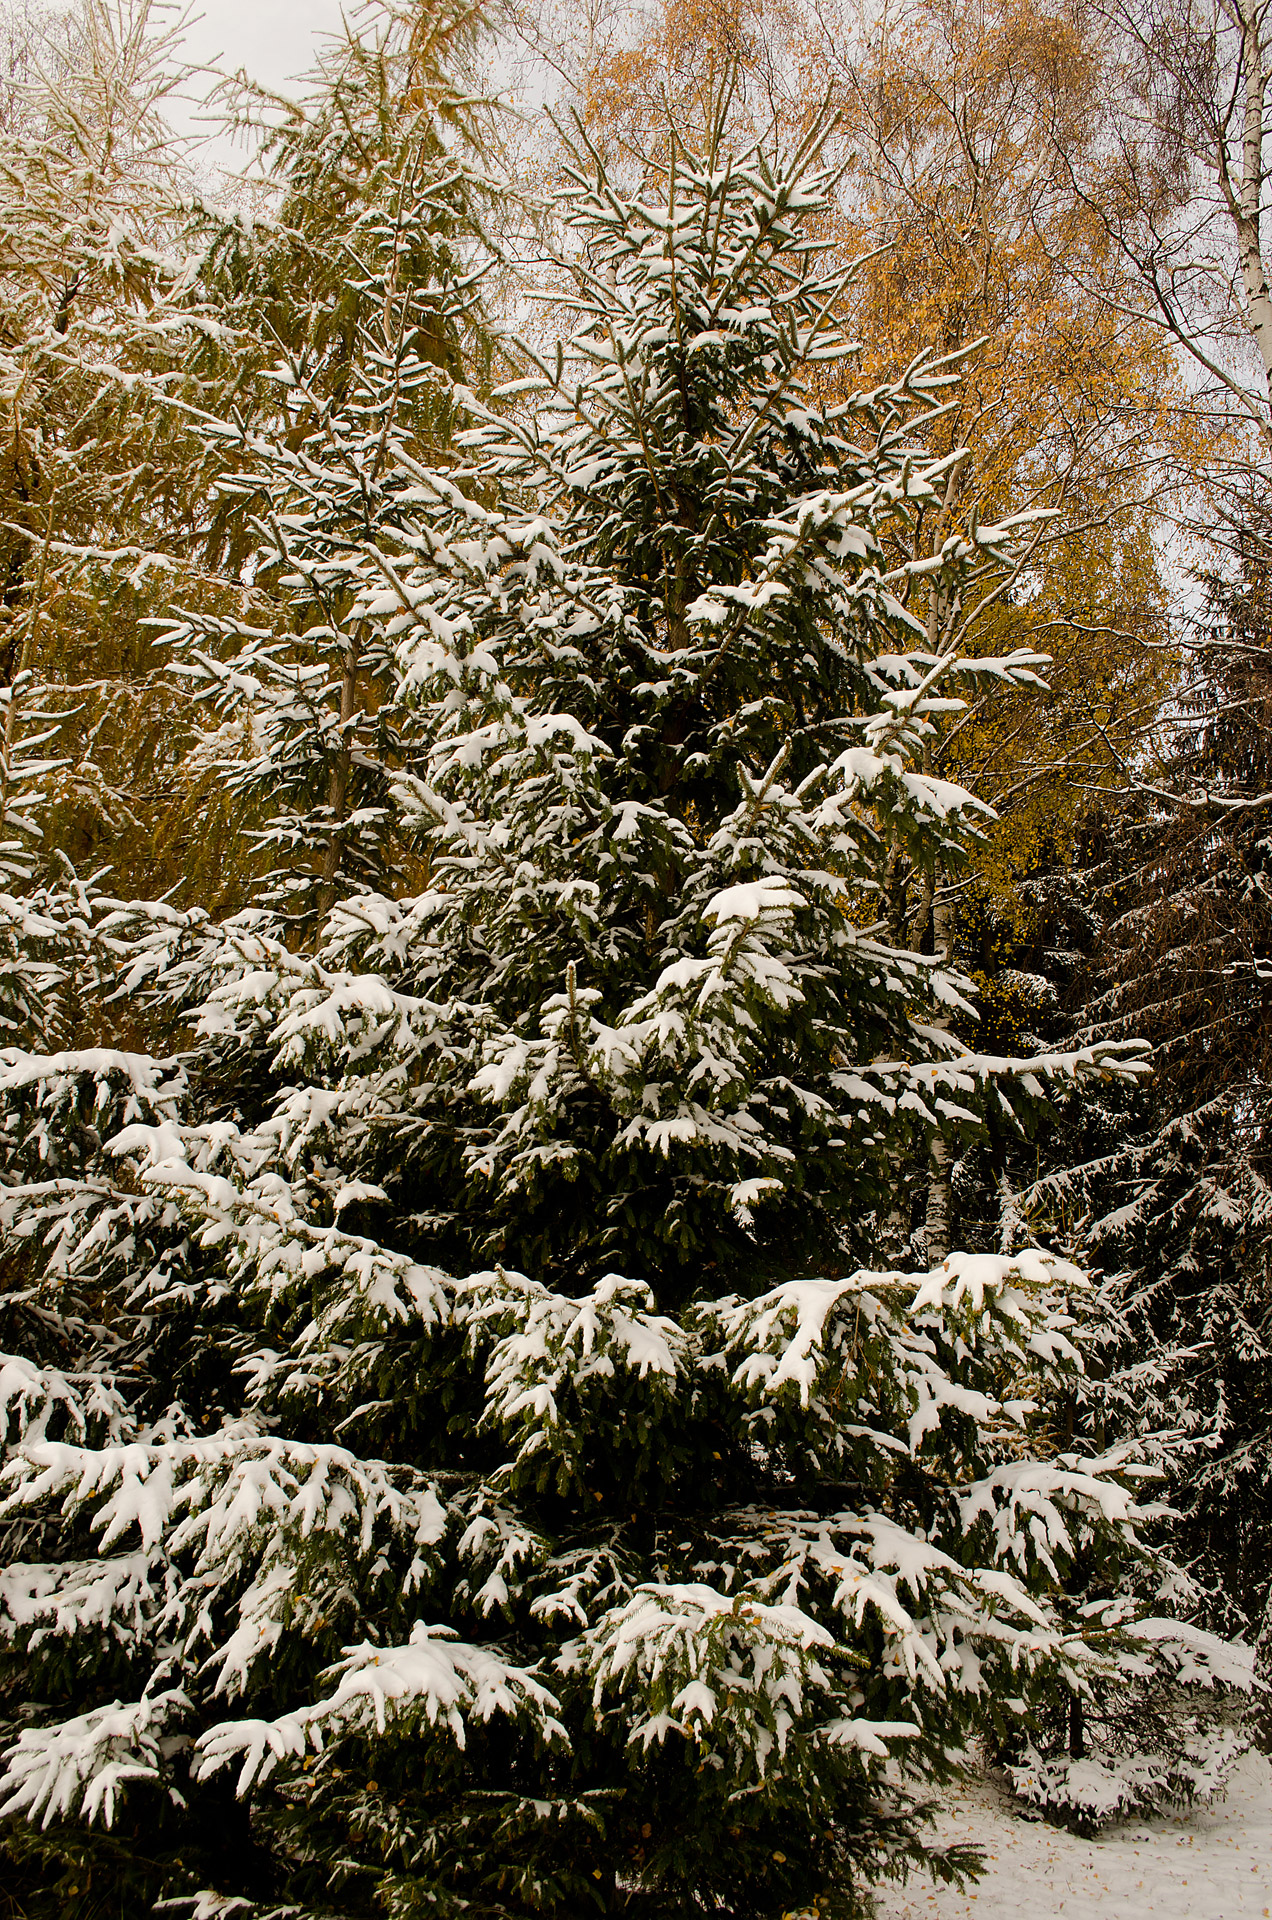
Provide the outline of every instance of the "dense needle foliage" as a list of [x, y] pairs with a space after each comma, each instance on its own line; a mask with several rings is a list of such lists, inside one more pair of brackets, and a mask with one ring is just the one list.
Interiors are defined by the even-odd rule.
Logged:
[[75, 1920], [172, 1901], [195, 1914], [862, 1913], [870, 1881], [923, 1852], [921, 1798], [975, 1728], [1017, 1726], [1060, 1688], [1081, 1697], [1125, 1663], [1212, 1686], [1219, 1644], [1146, 1614], [1152, 1583], [1134, 1447], [1068, 1444], [1058, 1420], [1081, 1385], [1082, 1273], [1040, 1249], [952, 1255], [927, 1274], [872, 1269], [899, 1166], [1037, 1103], [1045, 1084], [1137, 1076], [1140, 1050], [1122, 1040], [1017, 1059], [975, 1052], [950, 1029], [968, 981], [889, 936], [885, 880], [892, 853], [949, 871], [975, 828], [976, 802], [925, 770], [933, 737], [973, 680], [1029, 681], [1037, 656], [967, 659], [929, 645], [924, 599], [1010, 547], [1013, 527], [952, 526], [938, 556], [887, 567], [888, 530], [943, 501], [950, 462], [925, 457], [921, 437], [950, 375], [932, 366], [831, 406], [853, 352], [835, 326], [844, 284], [819, 264], [831, 190], [815, 130], [795, 152], [683, 152], [627, 189], [579, 144], [559, 211], [566, 339], [485, 403], [455, 380], [480, 321], [462, 171], [433, 115], [354, 200], [346, 254], [366, 277], [343, 331], [278, 328], [277, 409], [204, 422], [249, 536], [242, 616], [174, 606], [165, 630], [174, 658], [253, 750], [226, 760], [272, 861], [245, 910], [220, 922], [173, 904], [80, 899], [97, 1043], [51, 1052], [32, 1031], [2, 1053], [4, 1293], [4, 1843], [31, 1913]]

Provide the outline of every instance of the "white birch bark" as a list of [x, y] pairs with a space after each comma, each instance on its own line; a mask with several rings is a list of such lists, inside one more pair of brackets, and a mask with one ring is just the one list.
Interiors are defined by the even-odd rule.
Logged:
[[1253, 0], [1238, 0], [1244, 92], [1240, 183], [1232, 209], [1236, 229], [1248, 328], [1259, 350], [1269, 391], [1272, 395], [1272, 302], [1263, 257], [1261, 230], [1261, 206], [1264, 178], [1263, 156], [1265, 111], [1269, 81], [1268, 56], [1265, 40], [1266, 6]]

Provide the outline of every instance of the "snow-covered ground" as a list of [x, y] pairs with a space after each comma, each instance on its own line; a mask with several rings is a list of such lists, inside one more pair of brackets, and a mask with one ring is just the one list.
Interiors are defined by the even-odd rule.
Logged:
[[906, 1888], [887, 1891], [879, 1901], [880, 1920], [1053, 1920], [1062, 1913], [1064, 1920], [1260, 1920], [1272, 1914], [1272, 1768], [1262, 1756], [1248, 1755], [1236, 1766], [1226, 1796], [1189, 1814], [1116, 1828], [1095, 1841], [1081, 1840], [1045, 1824], [1026, 1822], [1006, 1811], [1001, 1794], [987, 1782], [953, 1794], [941, 1824], [941, 1838], [971, 1841], [988, 1855], [987, 1873], [967, 1895], [913, 1877]]

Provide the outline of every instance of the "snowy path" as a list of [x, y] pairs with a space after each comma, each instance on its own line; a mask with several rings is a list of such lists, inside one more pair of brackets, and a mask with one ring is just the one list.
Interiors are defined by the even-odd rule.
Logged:
[[880, 1920], [1053, 1920], [1062, 1913], [1065, 1920], [1263, 1920], [1272, 1913], [1272, 1768], [1264, 1757], [1249, 1755], [1237, 1766], [1227, 1795], [1210, 1807], [1180, 1817], [1126, 1826], [1095, 1841], [1083, 1841], [1047, 1825], [1025, 1822], [1005, 1812], [995, 1788], [986, 1784], [956, 1794], [940, 1825], [943, 1839], [963, 1838], [980, 1846], [989, 1858], [986, 1874], [967, 1895], [913, 1877], [906, 1888], [886, 1891], [879, 1901]]

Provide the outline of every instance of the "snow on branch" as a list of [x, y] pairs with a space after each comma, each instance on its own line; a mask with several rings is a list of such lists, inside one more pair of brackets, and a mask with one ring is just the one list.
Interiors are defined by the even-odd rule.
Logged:
[[543, 1741], [565, 1743], [567, 1736], [557, 1716], [557, 1699], [530, 1670], [506, 1662], [495, 1649], [459, 1642], [450, 1629], [417, 1622], [406, 1645], [383, 1647], [368, 1643], [347, 1650], [345, 1658], [327, 1675], [338, 1683], [330, 1696], [269, 1721], [244, 1719], [224, 1722], [206, 1731], [197, 1742], [196, 1776], [204, 1779], [229, 1764], [240, 1763], [237, 1790], [241, 1798], [287, 1761], [303, 1760], [309, 1751], [320, 1752], [352, 1733], [371, 1732], [416, 1735], [425, 1728], [444, 1730], [460, 1749], [466, 1747], [470, 1722], [485, 1723], [497, 1715], [524, 1723]]
[[189, 1711], [190, 1703], [180, 1689], [166, 1689], [126, 1706], [116, 1702], [46, 1728], [24, 1728], [7, 1754], [0, 1777], [0, 1791], [9, 1795], [0, 1805], [0, 1814], [20, 1813], [46, 1828], [55, 1821], [78, 1814], [90, 1824], [99, 1819], [108, 1827], [113, 1824], [118, 1799], [124, 1785], [140, 1781], [158, 1782], [162, 1776], [161, 1737]]

